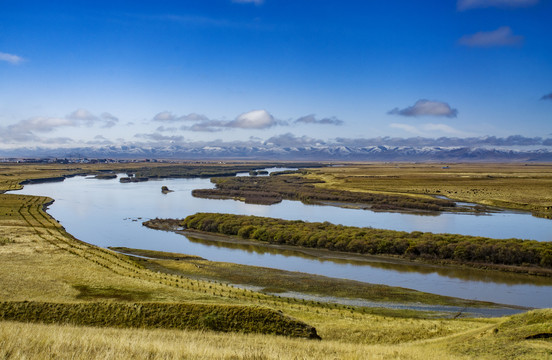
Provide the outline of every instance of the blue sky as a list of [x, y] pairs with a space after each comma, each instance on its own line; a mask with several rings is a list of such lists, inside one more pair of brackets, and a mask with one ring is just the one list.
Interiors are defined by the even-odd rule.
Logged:
[[285, 134], [292, 138], [311, 138], [329, 141], [336, 138], [413, 137], [470, 137], [514, 135], [552, 137], [552, 4], [549, 0], [319, 1], [302, 0], [52, 1], [0, 0], [0, 148], [137, 143], [183, 143], [197, 141], [260, 141]]

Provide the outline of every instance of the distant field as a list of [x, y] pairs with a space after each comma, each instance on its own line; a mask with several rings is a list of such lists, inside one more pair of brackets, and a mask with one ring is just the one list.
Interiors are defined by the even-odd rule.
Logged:
[[530, 211], [539, 216], [552, 217], [552, 164], [487, 164], [483, 163], [465, 164], [413, 164], [407, 163], [393, 164], [371, 163], [373, 164], [353, 164], [309, 170], [308, 178], [325, 181], [317, 186], [351, 191], [407, 194], [425, 197], [429, 195], [442, 195], [458, 201], [471, 202], [487, 205]]
[[[530, 359], [552, 357], [552, 344], [550, 340], [552, 315], [549, 309], [498, 319], [434, 319], [417, 316], [409, 317], [406, 312], [394, 314], [365, 313], [363, 309], [347, 306], [325, 306], [303, 301], [286, 301], [274, 296], [226, 285], [219, 281], [208, 281], [186, 276], [153, 271], [123, 255], [81, 242], [70, 235], [53, 219], [43, 211], [43, 206], [52, 200], [47, 198], [0, 193], [0, 300], [10, 306], [27, 301], [63, 309], [62, 304], [162, 304], [181, 303], [211, 307], [238, 305], [275, 311], [315, 327], [323, 341], [316, 341], [264, 334], [223, 333], [204, 330], [180, 330], [131, 328], [97, 327], [80, 324], [48, 324], [0, 321], [0, 359], [36, 358], [72, 358], [76, 359], [135, 358], [161, 359], [172, 358], [243, 359], [341, 358], [348, 359], [374, 358], [379, 359], [463, 359], [476, 358], [499, 359], [510, 358]], [[159, 164], [53, 165], [29, 165], [0, 164], [0, 190], [16, 189], [22, 180], [32, 178], [36, 179], [86, 173], [94, 174], [101, 170], [134, 171], [138, 167], [163, 167]], [[368, 178], [357, 184], [355, 176], [372, 176], [373, 172], [363, 172], [356, 166], [350, 170], [354, 181], [348, 184], [333, 168], [313, 169], [308, 176], [323, 177], [329, 182], [320, 186], [354, 185], [348, 190], [354, 190]], [[534, 174], [527, 181], [536, 181]], [[381, 166], [391, 171], [393, 166]]]

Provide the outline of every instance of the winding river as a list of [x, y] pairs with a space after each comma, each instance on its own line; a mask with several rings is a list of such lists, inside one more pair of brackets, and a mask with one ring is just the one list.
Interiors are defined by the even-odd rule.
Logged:
[[[232, 200], [201, 199], [190, 196], [193, 189], [214, 187], [208, 179], [199, 178], [183, 179], [167, 179], [136, 183], [121, 184], [118, 179], [102, 180], [75, 176], [62, 182], [25, 185], [24, 189], [15, 193], [48, 196], [56, 200], [47, 211], [77, 238], [102, 247], [117, 246], [192, 254], [214, 261], [223, 261], [312, 273], [333, 277], [404, 287], [449, 296], [531, 307], [552, 307], [552, 279], [515, 274], [427, 265], [403, 262], [387, 262], [375, 259], [365, 261], [316, 259], [292, 250], [277, 251], [260, 246], [222, 244], [183, 236], [175, 233], [152, 230], [141, 225], [142, 221], [154, 218], [182, 218], [198, 212], [214, 212], [264, 216], [294, 220], [327, 221], [338, 224], [410, 231], [446, 232], [497, 238], [517, 238], [552, 241], [552, 221], [534, 217], [526, 213], [507, 211], [486, 215], [455, 214], [449, 213], [431, 216], [339, 208], [328, 206], [306, 205], [296, 201], [285, 201], [275, 205], [254, 205]], [[161, 194], [161, 185], [167, 185], [174, 192]]]

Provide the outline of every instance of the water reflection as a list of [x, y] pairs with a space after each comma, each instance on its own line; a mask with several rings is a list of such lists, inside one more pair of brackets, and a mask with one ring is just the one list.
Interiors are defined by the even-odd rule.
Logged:
[[525, 284], [530, 283], [537, 286], [552, 286], [552, 278], [546, 277], [537, 277], [520, 274], [504, 272], [491, 272], [486, 270], [416, 263], [400, 259], [384, 259], [367, 256], [363, 259], [331, 257], [331, 252], [313, 250], [311, 255], [310, 249], [295, 250], [287, 248], [234, 242], [220, 241], [200, 238], [188, 235], [184, 236], [191, 242], [201, 244], [210, 247], [225, 248], [263, 255], [268, 254], [277, 255], [281, 255], [285, 257], [296, 257], [316, 261], [323, 264], [329, 262], [337, 264], [348, 264], [356, 266], [364, 266], [403, 273], [436, 274], [449, 278], [470, 281], [478, 281], [511, 285]]

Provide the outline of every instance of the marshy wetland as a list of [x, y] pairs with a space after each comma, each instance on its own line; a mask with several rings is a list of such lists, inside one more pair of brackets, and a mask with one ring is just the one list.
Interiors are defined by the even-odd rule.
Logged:
[[[309, 221], [326, 221], [346, 223], [356, 212], [368, 217], [351, 226], [391, 227], [378, 225], [370, 216], [390, 215], [396, 224], [405, 223], [406, 231], [450, 232], [422, 227], [449, 215], [461, 222], [465, 219], [498, 219], [502, 216], [524, 216], [520, 223], [529, 224], [524, 236], [511, 235], [507, 225], [480, 225], [481, 229], [497, 228], [494, 238], [516, 237], [546, 241], [548, 219], [531, 216], [546, 213], [546, 202], [551, 198], [545, 187], [529, 186], [525, 200], [538, 199], [523, 206], [519, 199], [506, 205], [512, 211], [490, 212], [484, 215], [440, 213], [421, 215], [308, 205], [288, 200], [270, 206], [245, 203], [239, 200], [201, 199], [190, 196], [193, 189], [214, 187], [207, 178], [170, 179], [124, 184], [115, 179], [92, 179], [95, 167], [75, 169], [32, 166], [24, 171], [12, 166], [3, 170], [3, 190], [14, 189], [23, 178], [87, 174], [87, 177], [71, 177], [62, 182], [27, 185], [23, 191], [44, 189], [44, 197], [26, 196], [19, 192], [1, 195], [0, 252], [3, 268], [1, 272], [3, 308], [10, 309], [24, 301], [35, 301], [32, 305], [40, 309], [59, 308], [56, 303], [92, 303], [108, 312], [112, 303], [132, 303], [153, 310], [163, 308], [159, 303], [168, 304], [168, 314], [176, 310], [172, 303], [211, 304], [214, 313], [199, 316], [197, 324], [177, 332], [169, 328], [132, 330], [133, 325], [122, 325], [130, 329], [95, 329], [93, 324], [73, 322], [64, 327], [54, 320], [49, 325], [25, 324], [4, 320], [0, 322], [0, 336], [6, 345], [1, 351], [4, 357], [50, 352], [51, 357], [72, 354], [85, 358], [83, 338], [69, 337], [67, 331], [87, 337], [98, 349], [94, 357], [100, 357], [115, 349], [130, 356], [137, 351], [128, 346], [130, 340], [107, 345], [100, 340], [114, 330], [123, 339], [148, 337], [185, 338], [190, 348], [168, 345], [156, 350], [148, 345], [135, 346], [150, 351], [152, 358], [170, 357], [245, 358], [252, 353], [263, 354], [258, 358], [311, 358], [316, 357], [361, 358], [368, 353], [381, 358], [468, 358], [478, 354], [489, 358], [520, 357], [533, 358], [551, 355], [549, 310], [539, 310], [502, 318], [466, 318], [468, 307], [487, 307], [472, 296], [452, 295], [463, 300], [411, 290], [416, 282], [410, 275], [420, 276], [420, 283], [464, 284], [467, 292], [478, 283], [496, 294], [497, 284], [511, 291], [504, 293], [507, 301], [492, 301], [523, 306], [549, 307], [550, 277], [380, 257], [361, 259], [365, 255], [332, 256], [332, 251], [313, 253], [294, 247], [277, 249], [255, 244], [188, 236], [144, 228], [140, 223], [153, 218], [181, 218], [200, 212], [214, 212], [254, 215], [297, 220], [299, 214], [313, 214]], [[192, 329], [217, 330], [216, 325], [232, 318], [232, 312], [220, 304], [273, 309], [314, 328], [323, 341], [315, 342], [264, 335], [277, 333], [253, 327], [252, 334], [238, 333], [231, 335], [207, 332], [196, 338]], [[332, 168], [313, 169], [303, 175], [325, 180], [315, 186], [342, 186], [342, 174], [370, 176], [370, 164], [342, 167], [338, 177]], [[512, 189], [533, 182], [550, 183], [551, 168], [542, 167], [530, 174], [520, 165], [520, 175], [509, 165], [495, 167], [508, 174]], [[421, 311], [389, 306], [385, 303], [458, 306], [447, 314], [437, 311]], [[498, 206], [501, 199], [483, 201], [434, 191], [413, 196], [443, 195], [456, 200]], [[338, 297], [378, 302], [381, 306], [367, 307], [359, 303], [340, 303], [326, 300]], [[382, 279], [402, 279], [406, 285], [400, 288], [377, 285], [378, 270]], [[349, 191], [391, 191], [383, 188], [366, 189], [365, 178], [349, 184]], [[364, 269], [364, 278], [355, 281], [350, 275], [353, 268]], [[229, 337], [242, 348], [228, 345], [217, 353], [215, 349]], [[478, 225], [473, 225], [458, 233], [478, 236]], [[105, 249], [109, 246], [125, 246], [120, 251], [136, 255], [131, 257]], [[409, 165], [417, 172], [430, 171], [434, 165]], [[241, 255], [257, 260], [257, 264], [239, 265]], [[479, 179], [472, 182], [489, 187], [487, 194], [501, 192]], [[307, 273], [330, 268], [329, 278]], [[403, 184], [400, 194], [414, 193], [417, 187], [406, 189]], [[455, 220], [448, 219], [441, 227], [454, 228]], [[81, 224], [75, 226], [64, 217], [69, 214]], [[387, 165], [388, 172], [396, 174], [397, 164]], [[174, 192], [161, 194], [161, 186], [168, 186]], [[48, 211], [60, 224], [41, 210], [48, 203]], [[287, 269], [282, 265], [298, 263], [297, 269]], [[263, 315], [253, 309], [250, 319]], [[276, 258], [275, 266], [267, 266], [270, 258]], [[45, 350], [42, 343], [57, 344]], [[387, 166], [375, 164], [378, 172]], [[162, 257], [150, 250], [164, 251]], [[255, 283], [246, 288], [238, 283]], [[530, 304], [530, 297], [542, 303]], [[409, 216], [423, 221], [407, 221]], [[125, 169], [112, 168], [114, 174]], [[512, 190], [512, 199], [520, 196]], [[257, 271], [263, 281], [253, 275]]]

